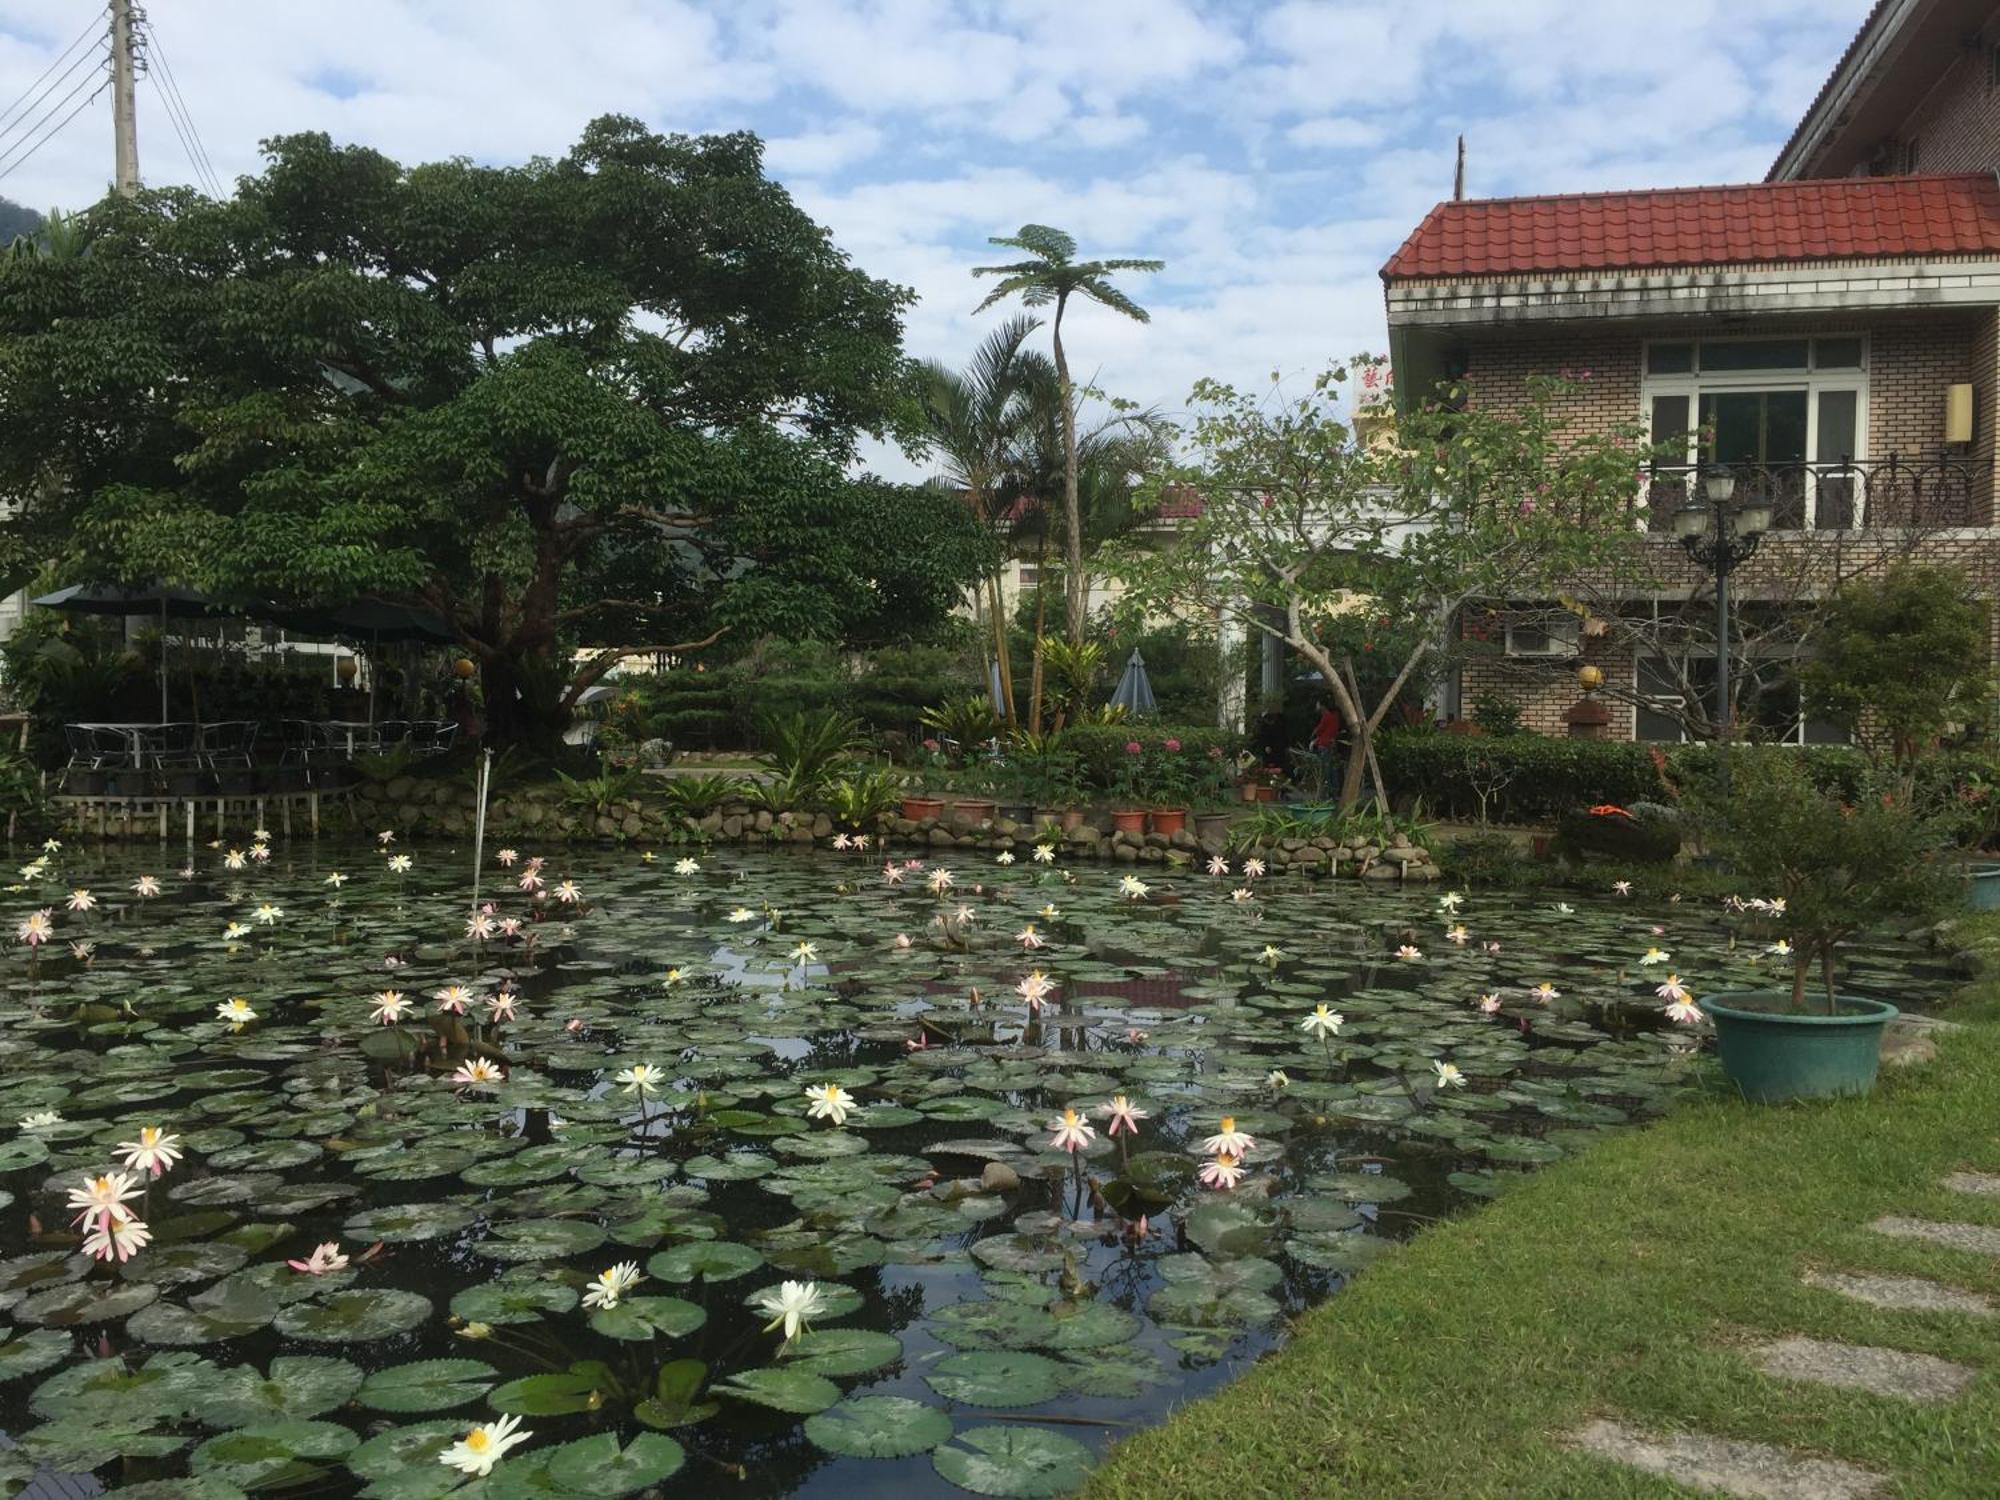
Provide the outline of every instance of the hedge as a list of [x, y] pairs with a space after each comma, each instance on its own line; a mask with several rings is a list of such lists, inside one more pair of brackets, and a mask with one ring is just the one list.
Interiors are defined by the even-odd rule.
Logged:
[[[1421, 802], [1426, 816], [1473, 820], [1481, 813], [1478, 782], [1506, 782], [1491, 792], [1485, 812], [1492, 821], [1515, 823], [1553, 822], [1570, 811], [1599, 804], [1671, 800], [1661, 772], [1677, 787], [1698, 782], [1713, 772], [1715, 747], [1704, 744], [1659, 746], [1623, 741], [1559, 738], [1526, 733], [1501, 736], [1474, 736], [1428, 730], [1395, 730], [1380, 735], [1377, 752], [1392, 799], [1400, 806]], [[1779, 754], [1802, 757], [1815, 784], [1852, 799], [1865, 781], [1866, 760], [1851, 747], [1737, 746], [1732, 754]]]

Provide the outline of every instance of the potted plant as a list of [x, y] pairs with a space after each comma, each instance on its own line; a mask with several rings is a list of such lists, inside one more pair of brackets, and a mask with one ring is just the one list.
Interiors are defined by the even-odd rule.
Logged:
[[1135, 738], [1125, 744], [1116, 778], [1116, 800], [1111, 815], [1115, 831], [1138, 835], [1144, 833], [1148, 814], [1143, 805], [1144, 799], [1141, 793], [1145, 759], [1143, 747]]
[[940, 742], [933, 737], [922, 741], [919, 765], [925, 785], [923, 789], [909, 789], [901, 796], [901, 813], [905, 819], [916, 822], [932, 820], [942, 816], [944, 804], [942, 798], [931, 793], [929, 786], [947, 775], [945, 758]]
[[1869, 792], [1853, 806], [1814, 786], [1794, 756], [1760, 756], [1741, 768], [1716, 847], [1772, 908], [1773, 954], [1789, 962], [1788, 988], [1717, 994], [1699, 1002], [1714, 1022], [1722, 1067], [1749, 1100], [1764, 1102], [1868, 1092], [1876, 1076], [1883, 1030], [1898, 1010], [1887, 1002], [1838, 992], [1837, 949], [1844, 940], [1880, 922], [1932, 917], [1951, 900], [1952, 884], [1943, 870], [1939, 829], [1893, 792]]
[[997, 815], [998, 805], [992, 794], [997, 774], [995, 767], [968, 765], [959, 778], [964, 790], [951, 797], [948, 808], [949, 816], [964, 825], [973, 826], [992, 821]]
[[1155, 806], [1151, 814], [1152, 832], [1168, 836], [1184, 831], [1193, 784], [1193, 776], [1180, 739], [1168, 736], [1150, 757]]
[[1275, 766], [1257, 767], [1253, 758], [1250, 763], [1251, 767], [1242, 783], [1242, 796], [1244, 801], [1253, 803], [1276, 802], [1280, 799], [1280, 791], [1284, 778], [1283, 768]]

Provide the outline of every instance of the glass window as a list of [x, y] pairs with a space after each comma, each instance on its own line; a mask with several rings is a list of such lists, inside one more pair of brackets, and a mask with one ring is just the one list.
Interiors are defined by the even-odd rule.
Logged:
[[1655, 395], [1651, 404], [1651, 439], [1656, 444], [1673, 444], [1675, 451], [1685, 454], [1690, 426], [1689, 420], [1690, 398], [1686, 393], [1671, 395]]
[[1851, 390], [1826, 390], [1819, 393], [1815, 459], [1819, 463], [1839, 463], [1848, 461], [1856, 457], [1856, 435], [1858, 392]]
[[1802, 369], [1808, 366], [1809, 341], [1802, 339], [1722, 340], [1704, 341], [1700, 347], [1701, 370], [1705, 373], [1775, 369]]
[[1694, 368], [1694, 346], [1690, 343], [1654, 343], [1648, 345], [1647, 360], [1647, 373], [1658, 375], [1691, 373]]
[[1858, 337], [1822, 338], [1814, 341], [1815, 367], [1821, 369], [1858, 369], [1862, 362], [1862, 340]]

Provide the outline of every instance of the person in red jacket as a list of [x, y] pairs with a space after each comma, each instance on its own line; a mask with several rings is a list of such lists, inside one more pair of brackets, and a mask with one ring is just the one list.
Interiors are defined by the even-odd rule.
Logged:
[[1311, 735], [1311, 747], [1320, 759], [1322, 774], [1322, 797], [1335, 785], [1335, 747], [1343, 728], [1343, 720], [1329, 701], [1323, 698], [1320, 702], [1320, 713]]

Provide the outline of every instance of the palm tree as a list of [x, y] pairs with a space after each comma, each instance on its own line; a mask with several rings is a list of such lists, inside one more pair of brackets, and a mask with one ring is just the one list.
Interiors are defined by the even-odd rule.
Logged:
[[1062, 341], [1062, 321], [1071, 296], [1081, 296], [1141, 322], [1149, 321], [1149, 313], [1110, 283], [1110, 274], [1122, 270], [1158, 272], [1164, 261], [1132, 258], [1077, 261], [1075, 239], [1061, 230], [1029, 223], [1011, 237], [990, 237], [989, 244], [1025, 252], [1032, 258], [1004, 265], [973, 268], [974, 276], [994, 275], [1002, 278], [975, 311], [982, 311], [1016, 292], [1027, 307], [1053, 306], [1053, 351], [1061, 396], [1064, 462], [1067, 627], [1071, 644], [1080, 644], [1084, 632], [1088, 582], [1083, 565], [1083, 529], [1079, 515], [1075, 390]]
[[[1033, 410], [1032, 391], [1054, 384], [1047, 359], [1021, 347], [1040, 326], [1039, 319], [1013, 317], [986, 338], [964, 371], [955, 371], [932, 359], [921, 366], [921, 400], [931, 448], [945, 465], [944, 479], [962, 493], [974, 516], [1006, 535], [1006, 510], [1012, 499], [1000, 483], [1013, 462], [1017, 442]], [[1000, 677], [1002, 708], [1008, 724], [1016, 722], [1015, 698], [998, 570], [987, 577], [988, 605]]]

